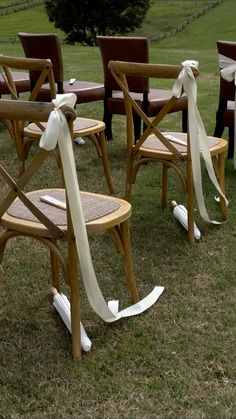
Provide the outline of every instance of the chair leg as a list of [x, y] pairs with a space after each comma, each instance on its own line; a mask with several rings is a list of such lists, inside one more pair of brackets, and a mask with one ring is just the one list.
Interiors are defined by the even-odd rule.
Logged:
[[57, 289], [58, 292], [60, 292], [60, 283], [59, 266], [58, 259], [55, 254], [51, 249], [50, 251], [51, 271], [52, 275], [52, 286]]
[[182, 131], [183, 133], [187, 133], [188, 125], [188, 110], [186, 109], [185, 108], [182, 112]]
[[213, 136], [216, 137], [221, 138], [225, 128], [225, 126], [223, 122], [223, 115], [227, 108], [227, 100], [220, 98], [218, 108], [216, 114], [216, 123], [214, 132]]
[[168, 184], [168, 166], [165, 164], [163, 164], [162, 169], [162, 186], [161, 203], [161, 208], [163, 209], [167, 206], [167, 202]]
[[101, 154], [104, 171], [108, 187], [111, 195], [114, 195], [115, 193], [109, 167], [108, 161], [107, 150], [105, 142], [105, 138], [104, 131], [103, 131], [99, 133], [98, 133], [97, 137], [100, 147], [102, 153]]
[[127, 220], [122, 223], [121, 222], [120, 229], [121, 235], [124, 251], [123, 259], [124, 269], [126, 279], [130, 295], [131, 301], [131, 302], [136, 304], [139, 299], [134, 274], [132, 256], [130, 237], [129, 222], [129, 220]]
[[106, 126], [105, 132], [105, 136], [107, 141], [111, 141], [113, 140], [112, 127], [112, 113], [111, 113], [106, 110], [104, 110], [104, 116], [103, 120]]
[[216, 123], [214, 132], [213, 136], [219, 138], [221, 138], [224, 131], [225, 127], [221, 119], [216, 118]]
[[229, 127], [228, 130], [228, 150], [227, 157], [228, 159], [232, 159], [234, 155], [234, 127]]
[[[225, 191], [225, 152], [222, 153], [218, 155], [218, 169], [219, 167], [218, 174], [218, 181], [221, 188], [224, 193]], [[221, 213], [223, 220], [227, 220], [228, 218], [228, 211], [227, 206], [224, 199], [221, 196], [220, 198], [220, 207]]]
[[188, 161], [187, 164], [187, 201], [188, 221], [188, 239], [190, 244], [192, 244], [195, 242], [194, 235], [194, 214], [193, 185], [193, 181], [192, 166], [190, 161]]
[[71, 327], [72, 341], [73, 359], [76, 361], [81, 361], [82, 357], [81, 341], [80, 328], [80, 322], [79, 299], [79, 294], [78, 271], [78, 259], [76, 245], [73, 233], [70, 227], [70, 223], [68, 223], [68, 271], [70, 284], [71, 296], [70, 294], [71, 306]]
[[141, 119], [138, 115], [134, 115], [133, 117], [134, 129], [135, 143], [137, 142], [140, 137], [141, 133]]

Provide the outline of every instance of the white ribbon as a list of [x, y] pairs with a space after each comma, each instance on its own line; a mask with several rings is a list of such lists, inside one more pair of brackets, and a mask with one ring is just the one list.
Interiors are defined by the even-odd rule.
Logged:
[[58, 142], [61, 157], [66, 187], [76, 242], [82, 276], [87, 296], [91, 306], [98, 315], [106, 322], [113, 322], [123, 317], [127, 317], [139, 314], [146, 310], [154, 304], [162, 293], [165, 287], [158, 286], [154, 287], [153, 291], [145, 298], [137, 303], [119, 312], [113, 312], [108, 306], [102, 294], [97, 281], [92, 263], [86, 228], [84, 220], [80, 196], [80, 193], [77, 176], [71, 139], [66, 119], [60, 108], [64, 104], [71, 105], [73, 108], [76, 101], [76, 95], [72, 93], [71, 94], [57, 95], [53, 102], [55, 108], [51, 113], [46, 128], [40, 141], [40, 146], [48, 150], [52, 150]]
[[228, 205], [228, 202], [218, 183], [212, 163], [208, 140], [204, 126], [196, 104], [197, 94], [197, 85], [191, 67], [198, 68], [198, 61], [187, 60], [182, 62], [183, 68], [178, 77], [173, 87], [172, 92], [175, 97], [179, 98], [183, 87], [188, 99], [189, 132], [190, 142], [190, 148], [192, 161], [193, 179], [197, 203], [198, 203], [199, 211], [203, 219], [208, 222], [216, 224], [221, 224], [221, 222], [210, 220], [205, 204], [202, 186], [201, 161], [201, 154], [202, 154], [206, 167], [207, 171], [212, 182], [218, 192], [223, 198]]
[[[221, 70], [221, 74], [222, 78], [229, 82], [230, 82], [234, 81], [235, 87], [235, 105], [236, 103], [236, 61], [232, 59], [221, 54], [219, 54], [219, 62]], [[234, 155], [233, 159], [234, 163], [234, 168], [236, 169], [236, 118], [236, 106], [234, 106]]]

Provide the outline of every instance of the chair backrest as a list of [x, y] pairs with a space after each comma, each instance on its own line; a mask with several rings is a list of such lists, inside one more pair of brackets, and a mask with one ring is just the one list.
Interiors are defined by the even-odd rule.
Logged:
[[[63, 87], [64, 73], [62, 53], [59, 40], [56, 34], [52, 33], [41, 33], [37, 34], [35, 33], [31, 33], [20, 32], [18, 35], [22, 44], [26, 58], [50, 59], [52, 63], [55, 81], [58, 86], [58, 93], [63, 93]], [[31, 80], [35, 80], [38, 75], [32, 72], [30, 74]]]
[[[31, 179], [38, 171], [47, 157], [50, 155], [50, 151], [47, 151], [39, 147], [32, 160], [23, 174], [22, 173], [16, 182], [13, 177], [4, 166], [4, 162], [0, 161], [0, 176], [10, 188], [5, 190], [1, 196], [0, 213], [0, 219], [15, 199], [17, 197], [23, 202], [26, 207], [50, 232], [53, 238], [62, 238], [64, 234], [61, 229], [56, 226], [28, 197], [24, 194], [24, 189]], [[4, 119], [18, 121], [18, 122], [30, 120], [46, 122], [50, 114], [54, 107], [53, 103], [34, 102], [33, 107], [31, 102], [27, 102], [19, 100], [10, 100], [0, 99], [0, 120]], [[74, 110], [66, 105], [61, 109], [64, 113], [69, 125], [70, 132], [72, 132], [72, 124], [76, 116]], [[28, 233], [30, 233], [30, 226], [28, 226]]]
[[[17, 93], [17, 91], [12, 74], [12, 70], [16, 70], [33, 71], [37, 73], [38, 77], [34, 84], [32, 91], [24, 95], [24, 102], [26, 105], [28, 100], [32, 109], [37, 106], [35, 102], [34, 102], [42, 85], [47, 81], [49, 82], [52, 98], [56, 96], [55, 84], [54, 79], [52, 65], [51, 61], [47, 59], [39, 59], [12, 57], [0, 55], [0, 73], [9, 91], [10, 98], [15, 101], [19, 100]], [[25, 119], [19, 120], [19, 118], [13, 119], [4, 118], [1, 114], [1, 120], [7, 127], [12, 137], [15, 142], [19, 161], [20, 162], [24, 161], [26, 152], [25, 146], [23, 142], [24, 133], [23, 132], [24, 128], [27, 123]]]
[[[116, 61], [110, 61], [109, 67], [113, 76], [124, 94], [124, 98], [126, 111], [127, 143], [128, 155], [131, 149], [136, 152], [150, 134], [154, 134], [167, 148], [171, 152], [178, 158], [182, 158], [177, 146], [175, 147], [174, 142], [168, 141], [160, 131], [157, 126], [176, 103], [178, 99], [173, 95], [165, 104], [156, 117], [151, 119], [146, 115], [144, 111], [131, 96], [127, 80], [128, 77], [139, 77], [163, 79], [176, 80], [183, 67], [179, 65], [146, 64]], [[134, 144], [134, 134], [133, 115], [134, 111], [139, 115], [145, 127], [147, 127], [141, 135], [138, 141]], [[194, 76], [198, 75], [198, 71], [193, 69]], [[181, 94], [185, 94], [183, 90]]]
[[[227, 58], [228, 58], [236, 62], [236, 42], [234, 42], [219, 40], [217, 43], [219, 58], [220, 69], [224, 68], [223, 67], [222, 61], [226, 62]], [[234, 81], [231, 82], [225, 81], [221, 75], [220, 80], [220, 94], [219, 94], [221, 99], [233, 101], [235, 100], [235, 88]], [[226, 61], [225, 59], [224, 57], [226, 57]]]
[[[109, 61], [121, 61], [134, 62], [149, 63], [149, 54], [148, 39], [144, 37], [129, 37], [107, 36], [97, 36], [97, 40], [100, 50], [103, 64], [104, 76], [104, 83], [105, 89], [110, 90], [120, 90], [120, 88], [115, 80], [112, 75], [109, 67], [108, 66]], [[148, 78], [142, 77], [133, 77], [128, 80], [130, 91], [134, 92], [143, 93], [148, 92], [149, 86]]]

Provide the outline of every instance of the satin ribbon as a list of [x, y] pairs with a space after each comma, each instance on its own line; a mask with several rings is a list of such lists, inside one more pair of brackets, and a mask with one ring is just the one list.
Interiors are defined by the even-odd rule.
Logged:
[[[223, 79], [229, 82], [230, 82], [234, 81], [235, 87], [235, 105], [236, 103], [236, 61], [232, 59], [221, 54], [219, 54], [219, 62], [221, 70], [221, 75]], [[236, 124], [236, 105], [234, 108], [234, 158], [233, 156], [234, 167], [236, 170], [236, 128], [235, 130]]]
[[202, 185], [201, 162], [201, 156], [202, 154], [208, 174], [213, 184], [218, 192], [228, 205], [228, 202], [224, 194], [219, 185], [213, 168], [208, 139], [203, 123], [196, 104], [197, 96], [197, 86], [195, 78], [192, 71], [192, 67], [197, 69], [199, 64], [197, 61], [187, 60], [182, 63], [183, 67], [173, 87], [172, 92], [175, 97], [180, 98], [183, 87], [188, 99], [189, 134], [190, 140], [190, 147], [192, 162], [193, 179], [197, 203], [201, 217], [207, 222], [215, 224], [221, 224], [222, 222], [210, 220], [205, 204]]
[[45, 130], [40, 141], [40, 147], [51, 150], [58, 144], [60, 152], [69, 204], [76, 242], [77, 251], [80, 263], [80, 267], [85, 288], [88, 299], [91, 306], [98, 316], [107, 322], [113, 322], [123, 317], [133, 316], [141, 313], [146, 310], [154, 304], [162, 293], [165, 288], [157, 285], [147, 297], [135, 304], [119, 312], [115, 310], [111, 302], [112, 309], [109, 307], [104, 298], [99, 287], [95, 274], [92, 262], [86, 228], [83, 214], [79, 188], [70, 133], [66, 119], [63, 113], [60, 109], [62, 105], [66, 104], [74, 107], [76, 100], [76, 95], [72, 93], [70, 94], [57, 95], [52, 102], [55, 107], [51, 113]]

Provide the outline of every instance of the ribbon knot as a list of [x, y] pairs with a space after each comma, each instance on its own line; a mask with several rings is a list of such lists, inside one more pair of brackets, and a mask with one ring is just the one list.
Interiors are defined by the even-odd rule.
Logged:
[[66, 136], [68, 132], [67, 122], [65, 116], [60, 108], [64, 105], [68, 105], [74, 107], [77, 99], [75, 93], [64, 94], [56, 95], [56, 99], [51, 100], [55, 107], [51, 113], [48, 120], [46, 129], [43, 134], [40, 140], [39, 146], [49, 151], [53, 150], [57, 145], [59, 137], [63, 132]]

